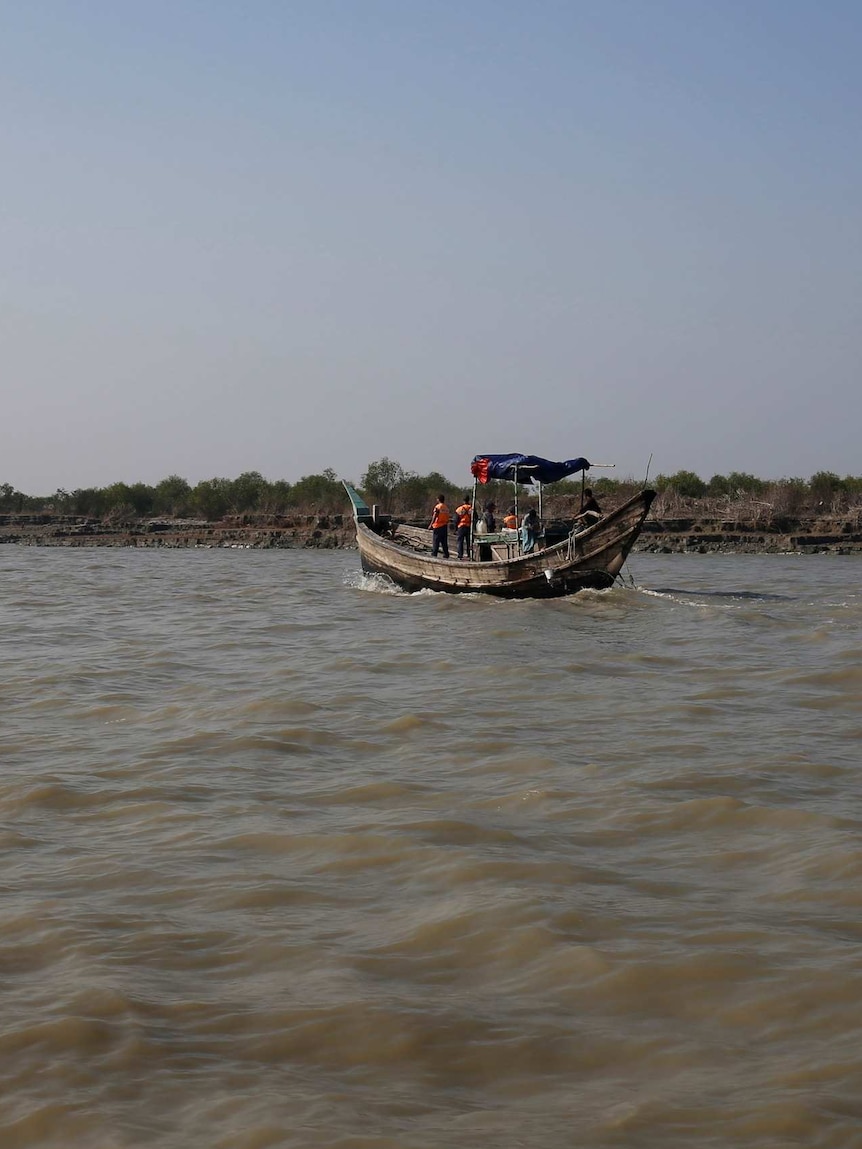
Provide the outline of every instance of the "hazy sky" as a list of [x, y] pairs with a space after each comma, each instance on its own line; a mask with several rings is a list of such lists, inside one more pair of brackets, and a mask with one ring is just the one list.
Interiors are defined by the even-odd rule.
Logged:
[[862, 475], [862, 0], [0, 0], [0, 348], [0, 479], [30, 494], [182, 475], [191, 482], [253, 470], [292, 481], [328, 467], [352, 479], [384, 454], [421, 473], [437, 470], [458, 483], [476, 453], [516, 451], [617, 463], [618, 477], [679, 471], [808, 477], [819, 469]]

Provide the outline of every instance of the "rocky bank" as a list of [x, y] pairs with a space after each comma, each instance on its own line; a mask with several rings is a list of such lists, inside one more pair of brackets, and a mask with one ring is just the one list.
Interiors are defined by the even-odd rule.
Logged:
[[[228, 517], [220, 521], [159, 519], [135, 521], [104, 521], [92, 518], [47, 514], [0, 514], [0, 542], [39, 546], [187, 547], [282, 548], [348, 549], [355, 546], [352, 518], [347, 515], [244, 515]], [[659, 553], [862, 553], [862, 511], [843, 518], [778, 519], [761, 522], [692, 518], [661, 519], [652, 517], [646, 522], [635, 551]]]
[[847, 554], [862, 553], [862, 514], [857, 513], [844, 518], [779, 518], [761, 522], [690, 518], [682, 519], [648, 519], [634, 550], [642, 552], [665, 553], [828, 553]]
[[342, 515], [250, 516], [232, 516], [217, 522], [202, 520], [158, 519], [110, 522], [92, 518], [49, 514], [0, 514], [0, 543], [15, 543], [25, 545], [79, 547], [85, 546], [201, 548], [340, 548], [354, 545], [353, 519]]

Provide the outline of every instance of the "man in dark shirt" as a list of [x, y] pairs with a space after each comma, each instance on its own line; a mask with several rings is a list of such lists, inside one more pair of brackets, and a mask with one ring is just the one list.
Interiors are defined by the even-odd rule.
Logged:
[[[485, 509], [482, 514], [481, 518], [485, 526], [485, 531], [480, 533], [494, 534], [496, 533], [495, 504], [493, 501], [487, 503]], [[493, 556], [490, 545], [480, 543], [478, 556], [480, 561], [492, 561]], [[481, 540], [481, 534], [478, 536]]]
[[579, 514], [575, 517], [574, 522], [579, 523], [585, 528], [594, 525], [601, 517], [602, 512], [599, 505], [594, 497], [592, 489], [586, 488], [583, 493], [581, 509]]

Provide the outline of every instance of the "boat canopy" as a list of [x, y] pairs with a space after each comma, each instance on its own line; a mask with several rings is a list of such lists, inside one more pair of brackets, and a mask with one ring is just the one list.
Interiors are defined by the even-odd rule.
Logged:
[[590, 464], [585, 458], [575, 458], [558, 462], [545, 459], [534, 455], [516, 454], [489, 454], [475, 456], [471, 465], [471, 472], [480, 483], [486, 483], [491, 479], [505, 479], [524, 484], [534, 481], [538, 483], [550, 483], [555, 482], [579, 471], [584, 471], [590, 469]]

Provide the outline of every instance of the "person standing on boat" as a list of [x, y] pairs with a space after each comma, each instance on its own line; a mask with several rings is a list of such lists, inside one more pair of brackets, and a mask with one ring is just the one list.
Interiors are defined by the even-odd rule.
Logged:
[[[487, 503], [483, 512], [480, 518], [484, 528], [481, 532], [483, 534], [494, 534], [496, 531], [496, 521], [494, 513], [496, 506], [493, 501]], [[491, 546], [485, 543], [480, 543], [478, 550], [479, 561], [492, 561], [493, 556]]]
[[594, 497], [592, 489], [586, 488], [583, 493], [581, 511], [575, 518], [574, 522], [582, 524], [584, 528], [594, 525], [601, 517], [602, 512], [598, 503]]
[[444, 558], [449, 559], [448, 534], [450, 515], [443, 494], [438, 494], [438, 501], [435, 505], [429, 526], [433, 533], [432, 552], [432, 558], [436, 558], [440, 548]]
[[518, 523], [515, 507], [513, 505], [504, 517], [503, 522], [503, 527], [509, 529], [517, 529]]
[[464, 494], [464, 501], [455, 510], [456, 517], [458, 551], [457, 556], [459, 560], [470, 559], [470, 537], [472, 521], [473, 508], [468, 494]]
[[521, 529], [521, 534], [522, 550], [524, 554], [530, 553], [535, 549], [541, 529], [540, 521], [537, 513], [534, 508], [530, 508], [523, 517]]

